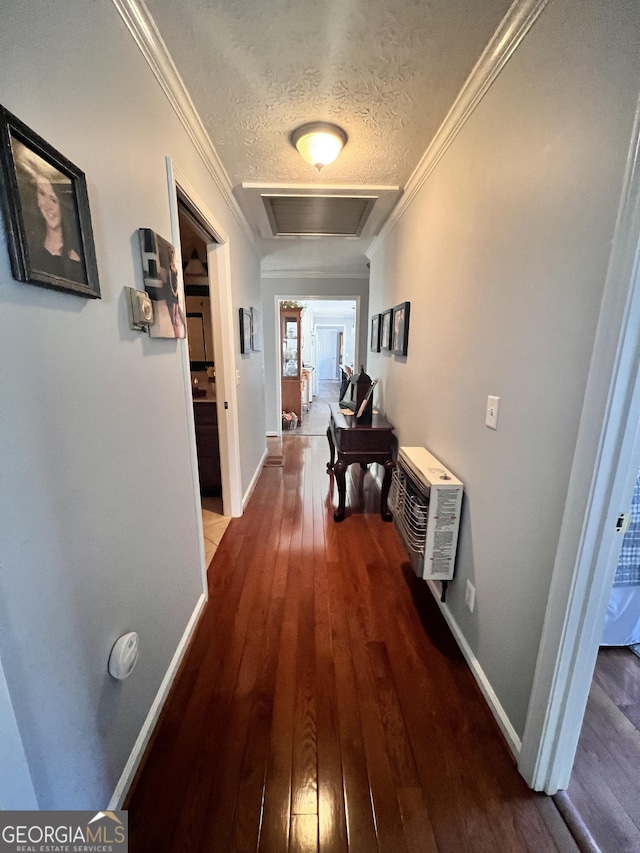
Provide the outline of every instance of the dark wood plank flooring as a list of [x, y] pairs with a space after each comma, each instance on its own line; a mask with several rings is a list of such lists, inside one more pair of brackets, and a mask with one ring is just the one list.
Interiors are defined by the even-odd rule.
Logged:
[[627, 648], [602, 648], [599, 654], [568, 792], [572, 801], [603, 853], [637, 853], [640, 849], [640, 710], [640, 659]]
[[284, 436], [284, 468], [265, 467], [244, 517], [232, 520], [209, 569], [210, 598], [128, 801], [132, 853], [227, 851], [354, 853], [569, 853], [577, 850], [549, 799], [528, 790], [429, 591], [412, 574], [393, 525], [383, 522], [378, 514], [379, 494], [370, 474], [353, 465], [349, 470], [346, 520], [339, 525], [332, 521], [335, 485], [325, 469], [329, 451], [324, 437]]

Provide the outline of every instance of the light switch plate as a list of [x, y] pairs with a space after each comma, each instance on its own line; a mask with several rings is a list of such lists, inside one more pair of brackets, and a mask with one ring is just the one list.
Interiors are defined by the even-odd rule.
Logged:
[[485, 421], [486, 426], [497, 431], [500, 398], [496, 396], [488, 396]]

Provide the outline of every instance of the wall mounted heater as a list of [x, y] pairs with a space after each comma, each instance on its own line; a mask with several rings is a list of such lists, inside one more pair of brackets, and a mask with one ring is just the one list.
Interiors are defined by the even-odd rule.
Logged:
[[438, 580], [446, 582], [453, 578], [463, 491], [463, 484], [430, 453], [426, 449], [418, 447], [400, 448], [396, 467], [393, 472], [389, 498], [389, 504], [394, 516], [394, 521], [400, 533], [417, 575], [426, 580]]

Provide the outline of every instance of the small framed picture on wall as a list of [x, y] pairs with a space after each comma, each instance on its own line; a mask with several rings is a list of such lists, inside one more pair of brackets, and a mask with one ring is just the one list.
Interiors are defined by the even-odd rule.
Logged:
[[394, 307], [393, 312], [392, 342], [391, 349], [395, 355], [406, 356], [408, 347], [409, 320], [410, 306], [410, 302], [404, 302]]
[[371, 339], [370, 348], [372, 352], [380, 352], [380, 324], [381, 314], [376, 314], [372, 316], [371, 323]]
[[262, 339], [262, 327], [261, 314], [257, 309], [252, 307], [250, 310], [251, 318], [251, 350], [255, 352], [262, 351], [263, 344]]
[[251, 352], [251, 313], [249, 309], [239, 308], [240, 334], [240, 348], [241, 354], [247, 354]]
[[391, 351], [392, 333], [392, 321], [393, 309], [389, 309], [381, 314], [380, 329], [380, 347], [382, 351]]

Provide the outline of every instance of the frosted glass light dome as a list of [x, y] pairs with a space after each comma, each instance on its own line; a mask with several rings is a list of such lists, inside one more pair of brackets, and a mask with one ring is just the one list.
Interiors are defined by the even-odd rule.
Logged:
[[325, 122], [313, 122], [299, 127], [292, 133], [291, 141], [305, 161], [319, 170], [323, 167], [333, 162], [337, 157], [347, 141], [347, 135], [339, 126]]

